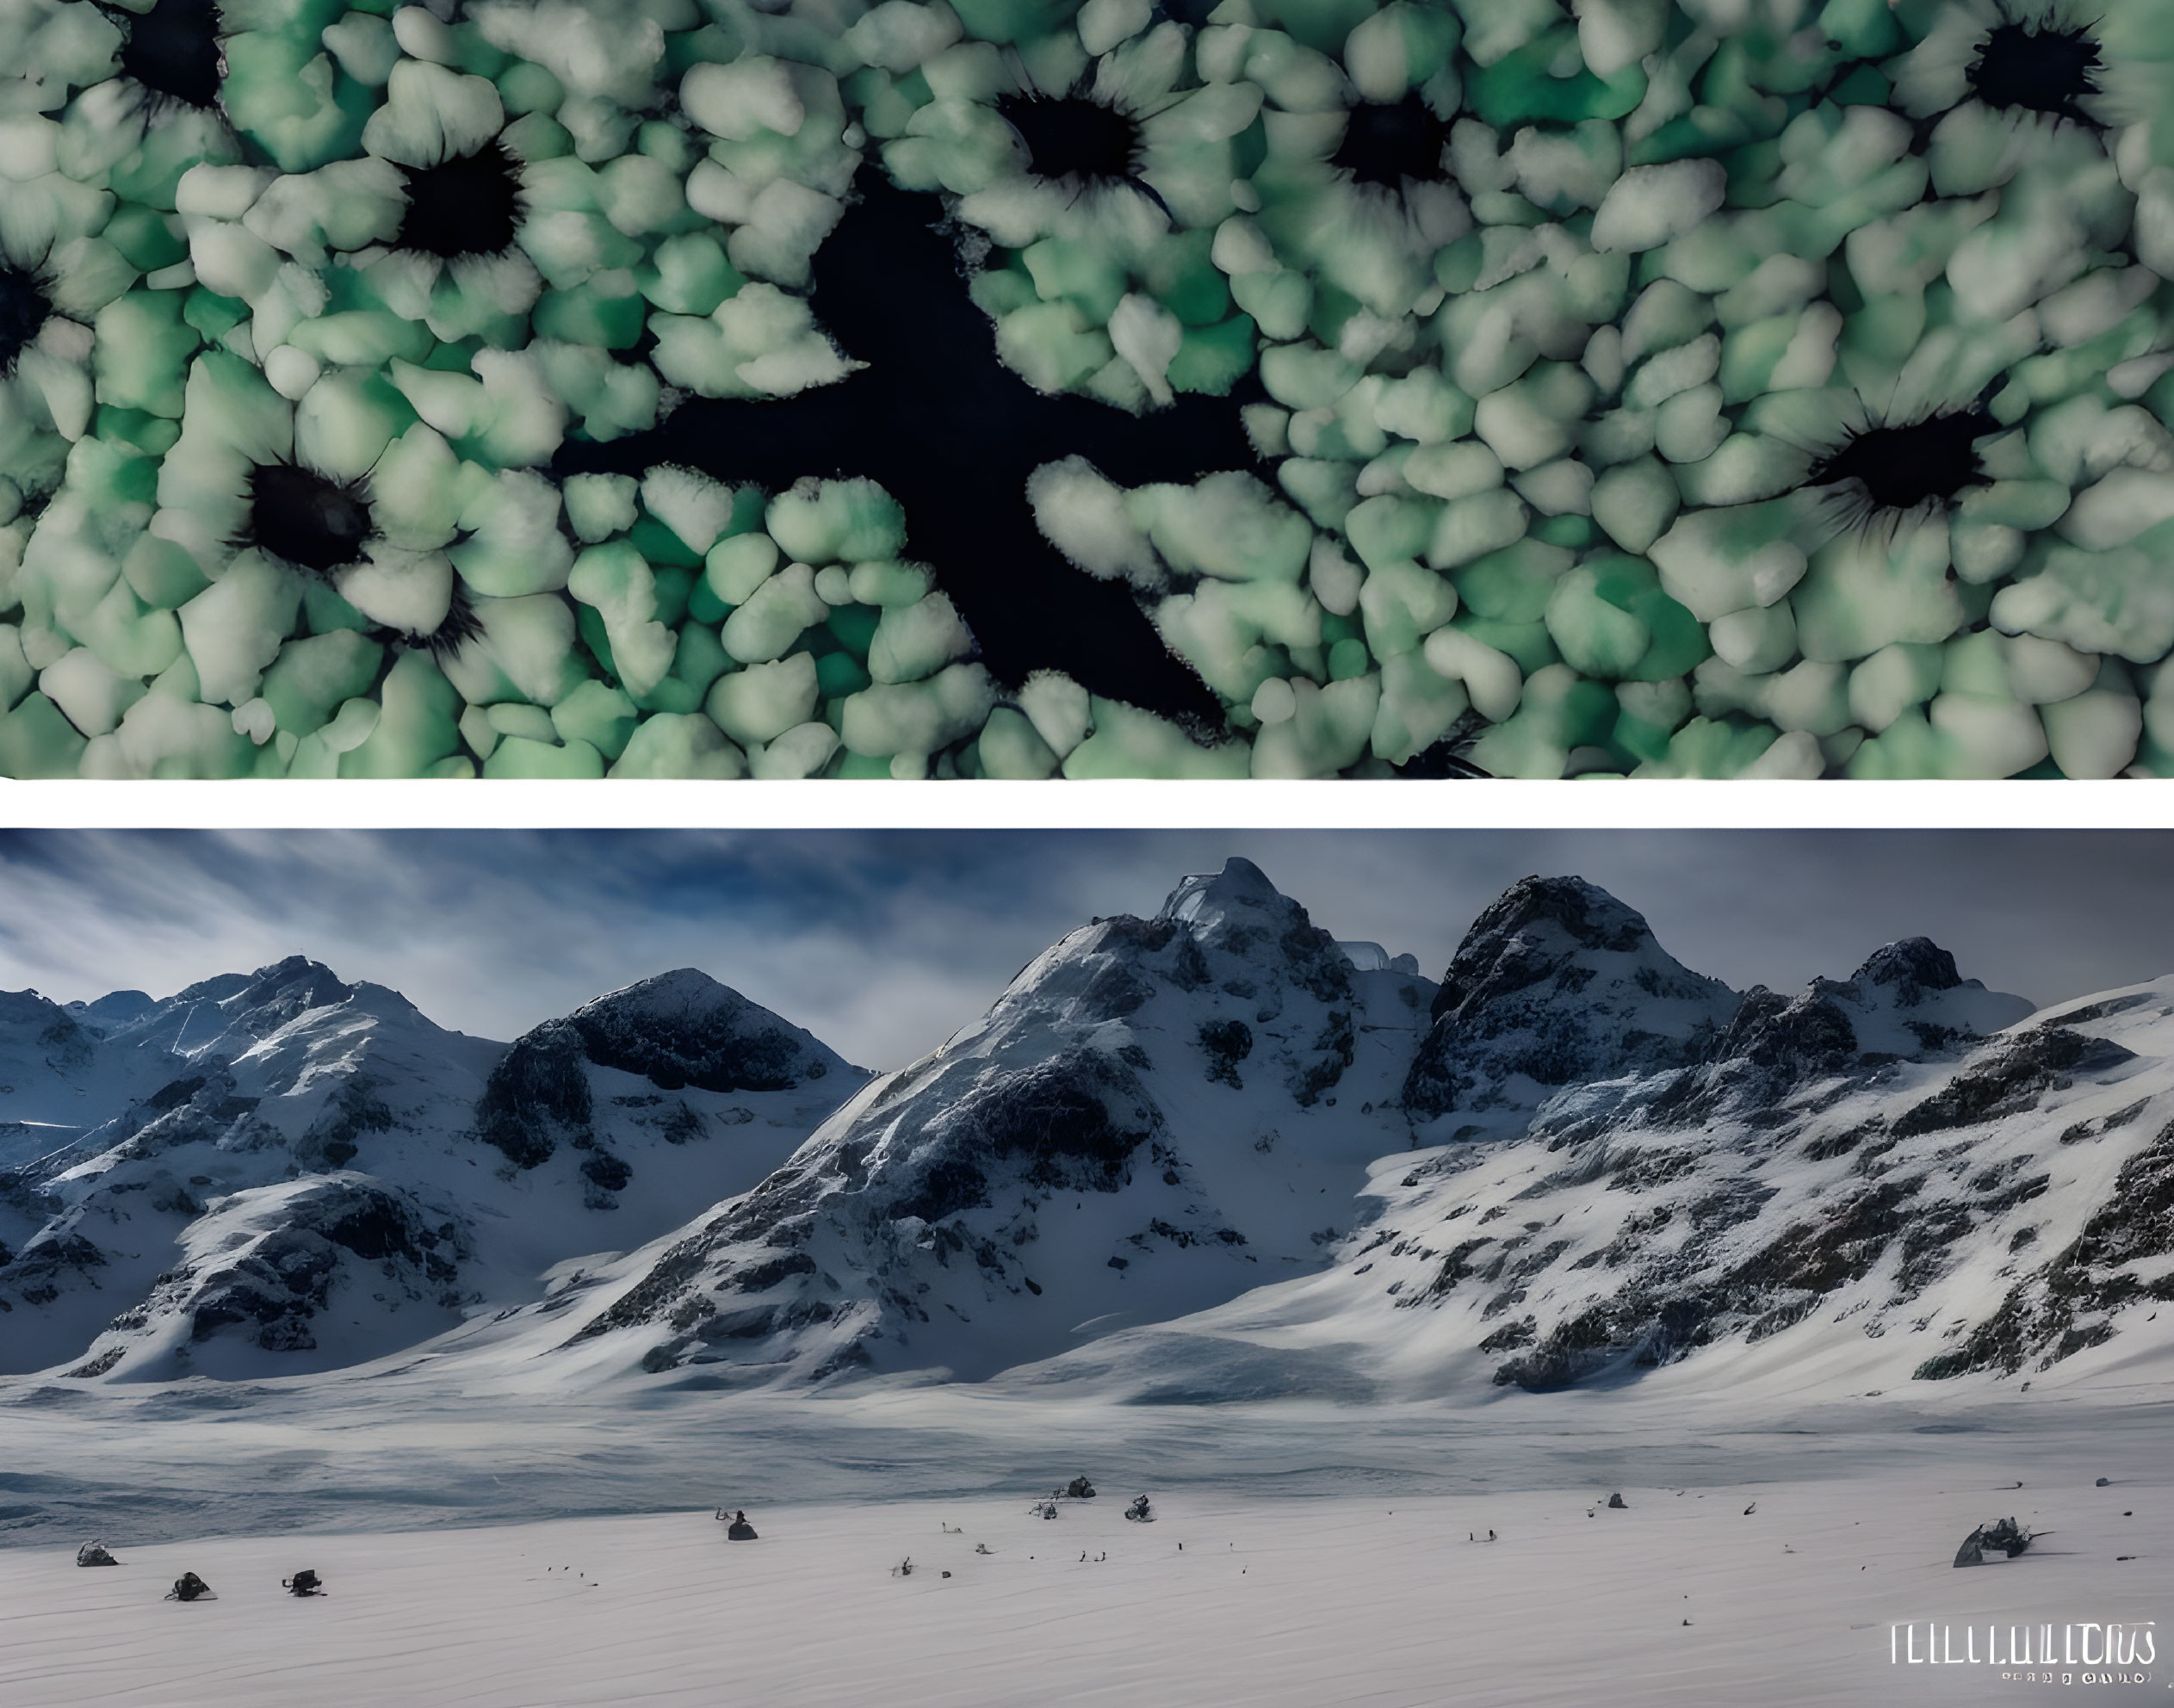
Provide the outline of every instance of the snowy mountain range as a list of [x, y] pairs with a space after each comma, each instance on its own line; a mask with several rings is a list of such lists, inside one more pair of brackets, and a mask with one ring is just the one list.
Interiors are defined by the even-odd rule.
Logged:
[[41, 1149], [62, 1128], [34, 1126], [0, 1191], [0, 1367], [20, 1371], [71, 1362], [74, 1373], [143, 1377], [269, 1374], [340, 1366], [405, 1348], [482, 1312], [533, 1297], [550, 1266], [580, 1253], [634, 1247], [683, 1221], [690, 1208], [747, 1188], [782, 1160], [865, 1077], [812, 1037], [691, 969], [671, 973], [601, 998], [506, 1046], [442, 1030], [389, 988], [344, 983], [325, 967], [297, 956], [253, 974], [212, 979], [159, 1003], [129, 996], [65, 1012], [28, 993], [9, 996], [3, 1050], [33, 1110], [74, 1113], [73, 1136]]
[[908, 1068], [876, 1078], [702, 973], [682, 969], [607, 995], [505, 1046], [442, 1030], [397, 994], [298, 959], [154, 1000], [134, 992], [63, 1008], [27, 992], [1, 997], [0, 1367], [106, 1380], [275, 1375], [432, 1357], [447, 1368], [555, 1370], [581, 1385], [753, 1385], [914, 1373], [1147, 1398], [1531, 1391], [1681, 1376], [1847, 1385], [2091, 1374], [2165, 1340], [2155, 1310], [2174, 1287], [2174, 978], [2049, 1010], [1985, 989], [1923, 938], [1881, 948], [1847, 980], [1741, 993], [1682, 966], [1631, 907], [1576, 877], [1522, 879], [1479, 915], [1437, 985], [1378, 944], [1337, 943], [1245, 860], [1180, 883], [1155, 917], [1096, 919], [1024, 968], [982, 1018]]

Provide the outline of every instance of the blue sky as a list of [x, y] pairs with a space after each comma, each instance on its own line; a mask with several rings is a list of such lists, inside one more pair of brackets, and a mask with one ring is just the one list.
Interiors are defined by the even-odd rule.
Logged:
[[1243, 853], [1340, 938], [1378, 940], [1438, 975], [1471, 919], [1508, 882], [1527, 873], [1583, 875], [1640, 910], [1680, 961], [1740, 987], [1845, 975], [1874, 948], [1900, 935], [1927, 934], [1954, 951], [1964, 974], [2045, 1003], [2174, 970], [2174, 906], [2166, 900], [2174, 834], [2074, 832], [22, 832], [0, 835], [0, 987], [34, 987], [63, 1001], [133, 987], [163, 996], [196, 979], [306, 952], [350, 978], [394, 985], [441, 1024], [504, 1040], [604, 990], [677, 965], [697, 965], [873, 1068], [902, 1065], [980, 1012], [1012, 975], [1050, 942], [1094, 915], [1152, 912], [1177, 878]]

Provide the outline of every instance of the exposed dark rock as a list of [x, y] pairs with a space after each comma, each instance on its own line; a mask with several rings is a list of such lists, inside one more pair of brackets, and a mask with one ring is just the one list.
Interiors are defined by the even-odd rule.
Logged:
[[689, 1086], [721, 1093], [788, 1090], [825, 1076], [830, 1069], [819, 1048], [765, 1010], [693, 969], [684, 968], [646, 981], [585, 1006], [567, 1018], [592, 1063], [641, 1075], [668, 1092]]
[[[1406, 1108], [1421, 1119], [1488, 1104], [1490, 1086], [1522, 1077], [1545, 1087], [1686, 1065], [1705, 1053], [1712, 1032], [1737, 1006], [1725, 987], [1688, 971], [1662, 951], [1642, 916], [1582, 879], [1527, 877], [1511, 886], [1474, 921], [1453, 956], [1431, 1006], [1434, 1024], [1417, 1053], [1403, 1089]], [[1694, 1018], [1671, 1033], [1646, 1030], [1632, 1016], [1648, 999], [1688, 1006]], [[1621, 971], [1631, 989], [1606, 1002], [1589, 995], [1602, 956], [1638, 957]]]
[[366, 1135], [391, 1131], [394, 1123], [392, 1111], [379, 1095], [376, 1082], [367, 1074], [359, 1073], [340, 1084], [326, 1107], [294, 1146], [294, 1157], [307, 1167], [340, 1170], [354, 1160]]
[[586, 1059], [582, 1036], [566, 1021], [552, 1021], [535, 1029], [516, 1042], [492, 1068], [476, 1108], [476, 1136], [501, 1151], [518, 1168], [534, 1168], [548, 1158], [560, 1141], [587, 1136], [592, 1115], [592, 1093], [584, 1065]]
[[1939, 1092], [1904, 1112], [1893, 1121], [1892, 1131], [1898, 1139], [1978, 1124], [2035, 1109], [2045, 1091], [2067, 1089], [2075, 1074], [2103, 1071], [2134, 1059], [2133, 1053], [2115, 1043], [2054, 1025], [2041, 1025], [1996, 1040], [1978, 1052]]
[[583, 1160], [579, 1171], [583, 1178], [602, 1192], [616, 1192], [623, 1189], [634, 1177], [631, 1167], [621, 1158], [608, 1152], [598, 1151]]
[[205, 1077], [196, 1074], [170, 1082], [145, 1099], [145, 1106], [152, 1111], [162, 1113], [189, 1103], [206, 1084]]
[[1350, 1012], [1336, 1008], [1326, 1017], [1322, 1029], [1313, 1043], [1313, 1058], [1297, 1066], [1289, 1086], [1299, 1107], [1310, 1107], [1335, 1086], [1355, 1059], [1355, 1035]]
[[2174, 1301], [2174, 1275], [2146, 1282], [2133, 1271], [2139, 1260], [2174, 1254], [2174, 1125], [2171, 1125], [2121, 1168], [2106, 1200], [2073, 1241], [2011, 1289], [1996, 1311], [1948, 1351], [1923, 1362], [1914, 1373], [1918, 1379], [1943, 1379], [1977, 1371], [1996, 1370], [2012, 1376], [2035, 1359], [2040, 1370], [2113, 1336], [2112, 1314], [2130, 1303]]
[[1964, 984], [1952, 954], [1923, 936], [1893, 942], [1874, 951], [1853, 976], [1853, 983], [1893, 988], [1896, 1006], [1916, 1006], [1926, 993], [1955, 989]]
[[1131, 1074], [1099, 1051], [1077, 1049], [1010, 1076], [963, 1100], [931, 1127], [965, 1154], [1026, 1160], [1026, 1178], [1035, 1185], [1066, 1191], [1112, 1191], [1126, 1183], [1131, 1156], [1161, 1126], [1161, 1117]]
[[327, 1306], [347, 1253], [400, 1283], [413, 1297], [443, 1297], [468, 1248], [455, 1224], [433, 1221], [413, 1199], [374, 1184], [347, 1176], [328, 1180], [290, 1205], [288, 1222], [251, 1244], [237, 1260], [202, 1275], [177, 1273], [158, 1290], [190, 1313], [192, 1342], [202, 1342], [229, 1328], [252, 1329], [255, 1343], [266, 1351], [306, 1351], [316, 1347], [313, 1321]]
[[1208, 1059], [1207, 1078], [1242, 1090], [1242, 1085], [1236, 1065], [1249, 1055], [1253, 1046], [1253, 1031], [1241, 1020], [1229, 1019], [1202, 1022], [1197, 1037]]

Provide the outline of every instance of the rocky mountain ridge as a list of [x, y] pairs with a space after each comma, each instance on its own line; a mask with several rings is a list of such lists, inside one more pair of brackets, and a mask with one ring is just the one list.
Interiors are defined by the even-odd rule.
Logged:
[[1339, 944], [1248, 861], [1180, 882], [1156, 915], [1093, 920], [1031, 961], [978, 1020], [910, 1067], [870, 1080], [804, 1031], [687, 969], [599, 999], [502, 1047], [440, 1032], [401, 999], [297, 960], [155, 1002], [135, 993], [65, 1009], [32, 996], [0, 999], [0, 1060], [42, 1064], [45, 1106], [77, 1088], [82, 1052], [139, 1063], [126, 1107], [0, 1179], [0, 1340], [11, 1366], [116, 1378], [324, 1368], [409, 1350], [552, 1362], [601, 1380], [736, 1385], [913, 1373], [1108, 1383], [1192, 1393], [1292, 1391], [1308, 1358], [1360, 1385], [1552, 1389], [1731, 1358], [1825, 1359], [1932, 1379], [2047, 1367], [2106, 1343], [2170, 1285], [2167, 1141], [2152, 1111], [2174, 1060], [2174, 991], [2151, 985], [2033, 1018], [2028, 1001], [1986, 990], [1923, 938], [1881, 947], [1846, 978], [1741, 993], [1676, 962], [1632, 907], [1573, 876], [1521, 879], [1477, 917], [1437, 985], [1378, 944]]
[[0, 1176], [0, 1367], [148, 1377], [326, 1367], [405, 1348], [484, 1310], [535, 1296], [543, 1270], [575, 1253], [635, 1246], [684, 1218], [688, 1207], [746, 1187], [785, 1155], [863, 1077], [826, 1047], [702, 975], [683, 969], [604, 997], [507, 1046], [441, 1030], [395, 991], [345, 981], [299, 956], [251, 974], [212, 979], [161, 1002], [108, 999], [67, 1013], [38, 998], [14, 998], [17, 1039], [58, 1032], [62, 1068], [87, 1055], [90, 1085], [118, 1107]]

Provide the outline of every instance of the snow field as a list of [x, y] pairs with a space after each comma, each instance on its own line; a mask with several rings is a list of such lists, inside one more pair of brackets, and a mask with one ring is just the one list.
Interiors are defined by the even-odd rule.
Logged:
[[[1448, 1497], [1236, 1498], [1207, 1492], [1155, 1494], [1156, 1523], [1125, 1522], [1129, 1485], [1035, 1519], [1027, 1496], [758, 1509], [759, 1544], [728, 1544], [708, 1511], [418, 1533], [235, 1537], [136, 1549], [109, 1535], [120, 1569], [80, 1571], [62, 1548], [0, 1551], [0, 1692], [26, 1708], [86, 1702], [239, 1708], [307, 1698], [353, 1707], [448, 1699], [498, 1708], [598, 1703], [780, 1702], [1430, 1704], [1457, 1698], [1507, 1704], [1985, 1700], [1988, 1668], [1891, 1667], [1889, 1624], [2041, 1623], [2165, 1620], [2164, 1587], [2147, 1563], [2174, 1545], [2174, 1506], [2163, 1482], [2004, 1489], [1890, 1475], [1702, 1488], [1623, 1488], [1627, 1511], [1607, 1511], [1606, 1488]], [[1958, 1575], [1948, 1557], [1973, 1524], [2009, 1513], [2053, 1534], [2019, 1559]], [[187, 1606], [158, 1599], [183, 1569], [199, 1571], [221, 1599]], [[305, 1564], [325, 1577], [325, 1598], [295, 1602], [276, 1586]]]

